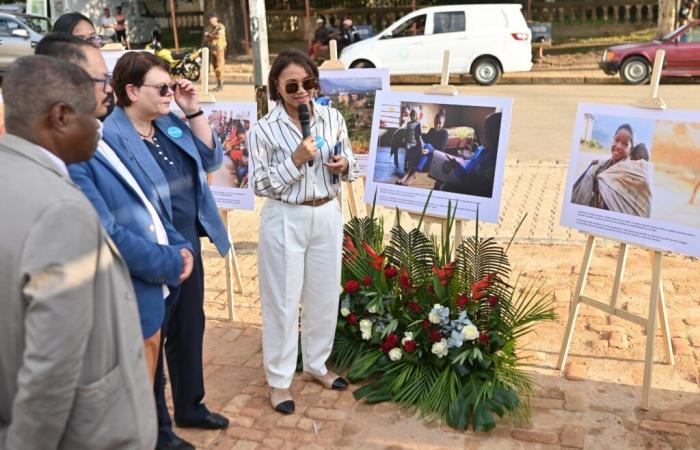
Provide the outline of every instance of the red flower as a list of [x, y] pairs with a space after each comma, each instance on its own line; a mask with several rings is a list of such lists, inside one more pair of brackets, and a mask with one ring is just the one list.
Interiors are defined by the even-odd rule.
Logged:
[[352, 261], [356, 259], [358, 255], [358, 253], [350, 236], [346, 234], [344, 238], [343, 248], [347, 251], [348, 255], [348, 256], [344, 257], [344, 259]]
[[432, 342], [438, 342], [443, 338], [439, 329], [434, 329], [429, 332], [429, 337]]
[[371, 279], [373, 278], [368, 275], [365, 275], [363, 279], [363, 284], [365, 287], [369, 287], [372, 283], [373, 280]]
[[457, 308], [463, 308], [468, 305], [469, 301], [469, 297], [465, 294], [461, 294], [456, 297], [455, 301]]
[[407, 303], [407, 305], [409, 310], [414, 313], [420, 313], [421, 311], [420, 305], [417, 303], [413, 301]]
[[488, 303], [490, 307], [495, 307], [498, 303], [498, 297], [495, 295], [492, 294], [488, 296]]
[[353, 279], [345, 282], [344, 288], [345, 292], [349, 293], [353, 293], [359, 290], [360, 289], [360, 285], [358, 281]]
[[489, 336], [487, 332], [482, 332], [479, 337], [479, 342], [482, 344], [487, 345], [489, 342]]
[[358, 323], [358, 317], [354, 314], [349, 314], [346, 318], [347, 322], [351, 324], [352, 325], [357, 325]]
[[416, 348], [416, 344], [415, 341], [411, 340], [407, 340], [403, 345], [404, 349], [407, 353], [412, 353], [414, 352]]
[[430, 321], [428, 319], [424, 319], [422, 323], [422, 327], [425, 331], [426, 330], [430, 329], [431, 325]]
[[381, 255], [377, 255], [375, 251], [372, 248], [367, 242], [363, 241], [363, 246], [367, 254], [370, 258], [370, 265], [376, 269], [381, 270], [385, 256]]
[[385, 277], [388, 279], [394, 278], [398, 275], [398, 271], [395, 267], [389, 266], [387, 266], [384, 270]]
[[404, 269], [402, 269], [401, 274], [399, 280], [399, 284], [401, 288], [405, 290], [409, 290], [414, 289], [407, 271]]
[[387, 353], [394, 348], [397, 347], [400, 341], [399, 336], [394, 333], [390, 333], [385, 337], [380, 346], [381, 350], [385, 353]]
[[435, 275], [438, 277], [440, 284], [444, 286], [447, 285], [454, 272], [455, 268], [455, 261], [447, 264], [442, 268], [438, 269], [434, 264], [432, 268], [433, 275]]
[[482, 279], [478, 281], [473, 284], [471, 289], [472, 293], [471, 297], [476, 300], [480, 300], [486, 296], [486, 290], [490, 287], [492, 278], [493, 279], [494, 275], [485, 275]]

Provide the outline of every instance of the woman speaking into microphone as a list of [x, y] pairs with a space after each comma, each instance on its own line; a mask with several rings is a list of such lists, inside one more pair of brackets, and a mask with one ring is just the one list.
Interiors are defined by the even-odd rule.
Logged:
[[250, 164], [252, 168], [252, 182], [256, 195], [267, 197], [261, 213], [258, 253], [259, 289], [261, 298], [263, 325], [263, 352], [264, 366], [273, 408], [280, 413], [290, 414], [295, 411], [290, 389], [297, 362], [299, 302], [303, 300], [301, 340], [305, 379], [317, 382], [329, 389], [341, 390], [347, 388], [347, 381], [327, 369], [325, 364], [332, 350], [338, 307], [341, 269], [343, 221], [341, 207], [336, 198], [342, 187], [338, 180], [351, 181], [357, 179], [359, 172], [351, 150], [346, 124], [341, 114], [336, 109], [312, 103], [312, 99], [319, 87], [317, 65], [300, 50], [290, 49], [279, 53], [270, 70], [268, 83], [271, 99], [277, 101], [274, 109], [254, 125], [249, 134]]

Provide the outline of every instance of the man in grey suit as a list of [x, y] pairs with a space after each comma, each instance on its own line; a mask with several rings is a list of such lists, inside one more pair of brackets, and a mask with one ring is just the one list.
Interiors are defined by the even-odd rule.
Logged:
[[95, 150], [98, 138], [98, 125], [95, 119], [94, 81], [78, 66], [45, 56], [29, 56], [17, 60], [5, 74], [3, 85], [7, 134], [0, 139], [0, 176], [4, 187], [0, 192], [1, 215], [0, 313], [0, 449], [92, 449], [123, 449], [146, 450], [154, 448], [156, 436], [155, 405], [145, 363], [140, 323], [128, 269], [101, 226], [97, 214], [79, 189], [70, 181], [65, 165], [89, 159]]

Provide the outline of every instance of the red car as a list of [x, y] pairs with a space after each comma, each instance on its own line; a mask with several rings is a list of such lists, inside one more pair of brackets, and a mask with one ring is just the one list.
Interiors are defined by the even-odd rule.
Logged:
[[600, 66], [606, 74], [613, 75], [619, 72], [622, 80], [629, 84], [641, 84], [649, 81], [657, 50], [661, 49], [665, 50], [665, 60], [661, 76], [668, 77], [685, 77], [700, 76], [700, 20], [694, 20], [661, 38], [650, 42], [618, 45], [607, 48], [603, 53]]

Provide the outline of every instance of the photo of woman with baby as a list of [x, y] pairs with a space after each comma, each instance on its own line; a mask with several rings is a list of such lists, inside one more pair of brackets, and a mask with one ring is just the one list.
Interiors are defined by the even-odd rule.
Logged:
[[[617, 126], [612, 137], [607, 159], [593, 159], [581, 174], [573, 186], [571, 201], [572, 203], [640, 217], [650, 217], [652, 201], [652, 168], [649, 162], [649, 151], [645, 143], [635, 141], [635, 130], [630, 123], [622, 123]], [[591, 152], [603, 146], [599, 143], [604, 139], [597, 139], [601, 130], [596, 130], [594, 116], [588, 115], [584, 129], [584, 136], [581, 142], [582, 150]]]
[[209, 115], [210, 125], [221, 141], [224, 148], [224, 159], [222, 167], [212, 175], [211, 185], [215, 186], [244, 188], [248, 187], [248, 153], [246, 135], [250, 127], [250, 119], [242, 118], [240, 113], [232, 111], [226, 111], [214, 110]]

